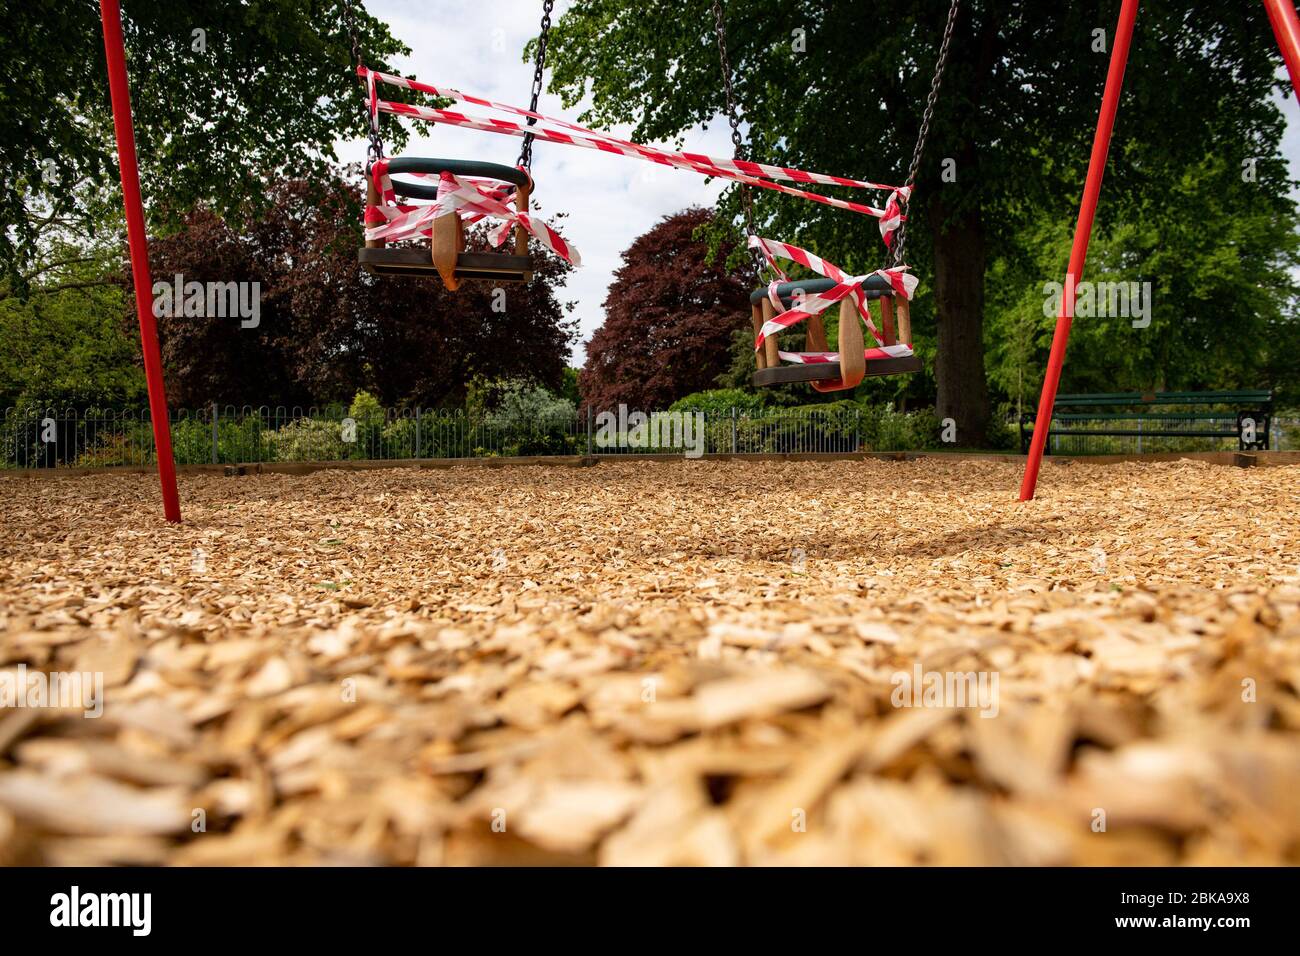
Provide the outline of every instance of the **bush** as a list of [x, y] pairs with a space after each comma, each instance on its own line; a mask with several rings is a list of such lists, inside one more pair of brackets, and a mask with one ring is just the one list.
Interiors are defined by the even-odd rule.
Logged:
[[992, 417], [987, 427], [987, 442], [989, 447], [1001, 451], [1019, 452], [1019, 424], [1014, 418], [1011, 405], [1000, 408]]
[[508, 456], [560, 454], [573, 454], [577, 447], [575, 431], [577, 419], [576, 408], [568, 399], [558, 397], [544, 388], [526, 383], [513, 382], [502, 391], [496, 408], [475, 431], [470, 440], [474, 448], [500, 449], [500, 454]]
[[[755, 412], [738, 413], [735, 424], [736, 438], [735, 446], [738, 453], [812, 453], [852, 452], [859, 448], [858, 428], [859, 406], [850, 400], [830, 403], [779, 409], [760, 409]], [[731, 451], [732, 421], [729, 414], [713, 422], [709, 428], [710, 451], [724, 452]]]
[[265, 460], [290, 462], [297, 461], [336, 461], [351, 457], [355, 444], [344, 443], [341, 422], [302, 418], [289, 423], [276, 430], [268, 432], [263, 436], [268, 453]]
[[576, 409], [572, 402], [555, 395], [543, 387], [520, 382], [512, 382], [502, 390], [495, 409], [487, 418], [495, 427], [524, 429], [542, 423], [548, 425], [561, 420], [567, 425], [576, 418]]
[[154, 461], [151, 439], [143, 446], [137, 443], [133, 435], [122, 432], [116, 432], [99, 438], [94, 447], [78, 455], [72, 465], [76, 467], [108, 467], [128, 465], [138, 465]]
[[915, 451], [940, 447], [939, 423], [932, 409], [924, 409], [909, 413], [896, 412], [891, 405], [862, 405], [861, 410], [860, 433], [863, 451]]
[[[260, 418], [254, 414], [237, 420], [218, 417], [217, 438], [217, 461], [221, 463], [256, 461], [262, 458], [262, 430]], [[212, 426], [210, 421], [187, 418], [173, 423], [171, 433], [176, 464], [203, 464], [212, 462]]]
[[689, 394], [670, 405], [669, 411], [703, 411], [708, 418], [730, 417], [732, 408], [737, 409], [737, 414], [757, 414], [764, 410], [767, 404], [766, 396], [736, 388], [728, 388], [703, 391]]
[[155, 460], [150, 422], [134, 413], [95, 409], [46, 408], [26, 404], [7, 410], [0, 420], [0, 467], [47, 468], [66, 466], [86, 467], [146, 464]]
[[471, 456], [472, 442], [467, 417], [460, 414], [423, 413], [418, 421], [413, 415], [396, 419], [383, 427], [381, 439], [382, 458], [389, 459], [432, 458], [455, 458]]
[[346, 442], [347, 452], [345, 457], [362, 460], [388, 456], [383, 454], [383, 435], [387, 419], [386, 411], [377, 398], [369, 392], [362, 390], [356, 393], [346, 415], [355, 423], [355, 432], [350, 435], [354, 440]]

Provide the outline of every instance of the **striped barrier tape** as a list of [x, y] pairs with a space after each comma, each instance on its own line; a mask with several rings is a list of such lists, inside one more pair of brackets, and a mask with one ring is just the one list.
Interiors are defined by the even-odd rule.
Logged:
[[[872, 321], [862, 286], [871, 276], [882, 276], [898, 295], [911, 300], [920, 281], [907, 271], [909, 267], [904, 265], [859, 276], [851, 276], [833, 264], [805, 250], [782, 242], [751, 236], [748, 241], [749, 247], [758, 249], [779, 278], [769, 284], [768, 294], [777, 311], [776, 315], [764, 322], [755, 340], [755, 351], [762, 349], [767, 336], [776, 334], [814, 315], [820, 314], [834, 304], [847, 297], [852, 298], [858, 314], [880, 348], [866, 350], [867, 359], [911, 356], [911, 345], [885, 345], [883, 338]], [[805, 294], [785, 312], [776, 289], [781, 281], [790, 281], [777, 262], [778, 258], [795, 262], [838, 283], [826, 292]], [[838, 352], [779, 352], [782, 359], [800, 364], [839, 361]]]
[[379, 239], [390, 242], [432, 235], [433, 220], [445, 215], [456, 214], [469, 224], [488, 218], [501, 220], [488, 231], [488, 239], [494, 247], [500, 247], [517, 224], [544, 247], [575, 266], [581, 266], [581, 257], [578, 251], [545, 222], [506, 204], [514, 188], [488, 180], [459, 177], [446, 171], [438, 175], [411, 173], [414, 178], [439, 179], [437, 201], [427, 205], [400, 204], [392, 183], [387, 160], [379, 160], [372, 165], [372, 176], [382, 201], [366, 209], [366, 240]]
[[[793, 352], [779, 351], [778, 355], [782, 360], [798, 364], [811, 364], [835, 362], [840, 362], [840, 352]], [[892, 358], [905, 358], [913, 355], [913, 350], [910, 345], [898, 344], [866, 349], [864, 353], [867, 361], [875, 361]]]
[[[723, 159], [695, 153], [676, 152], [642, 145], [536, 112], [469, 95], [452, 88], [440, 87], [358, 66], [358, 74], [367, 84], [373, 123], [380, 111], [427, 121], [516, 136], [531, 134], [537, 139], [594, 149], [728, 179], [750, 186], [768, 189], [879, 218], [879, 227], [886, 246], [891, 246], [893, 233], [906, 218], [899, 200], [905, 203], [911, 195], [911, 187], [901, 187], [735, 159]], [[510, 120], [471, 116], [456, 111], [381, 100], [377, 92], [377, 81], [536, 120], [539, 124], [531, 126]], [[883, 209], [826, 196], [782, 184], [778, 180], [890, 191]]]

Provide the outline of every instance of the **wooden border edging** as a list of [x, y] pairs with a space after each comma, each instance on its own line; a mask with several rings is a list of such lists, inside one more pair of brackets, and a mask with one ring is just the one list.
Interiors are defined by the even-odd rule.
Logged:
[[[663, 462], [716, 461], [767, 461], [814, 462], [875, 460], [904, 462], [930, 458], [961, 461], [1023, 462], [1025, 456], [1007, 453], [900, 451], [894, 452], [802, 453], [722, 453], [690, 459], [681, 454], [638, 454], [498, 457], [494, 458], [361, 460], [180, 465], [177, 470], [183, 475], [208, 474], [239, 476], [266, 474], [304, 475], [323, 470], [361, 471], [390, 468], [443, 469], [459, 467], [492, 469], [521, 466], [591, 467], [606, 462], [626, 461]], [[1300, 466], [1300, 451], [1264, 451], [1247, 453], [1224, 451], [1121, 455], [1048, 456], [1043, 460], [1050, 465], [1142, 463], [1190, 460], [1225, 466], [1252, 467]], [[21, 478], [83, 477], [98, 474], [152, 474], [153, 465], [0, 470], [0, 477]]]

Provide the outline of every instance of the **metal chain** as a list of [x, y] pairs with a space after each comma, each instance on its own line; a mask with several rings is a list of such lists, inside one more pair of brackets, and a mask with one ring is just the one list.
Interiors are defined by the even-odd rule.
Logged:
[[[723, 12], [721, 0], [712, 0], [716, 35], [722, 73], [725, 98], [733, 146], [733, 158], [742, 159], [742, 143], [739, 131], [740, 120], [738, 115], [732, 83], [732, 71], [728, 56]], [[739, 186], [743, 213], [747, 235], [754, 235], [752, 194], [749, 186], [743, 184]], [[755, 264], [761, 264], [760, 257], [755, 253]]]
[[[367, 150], [367, 158], [366, 171], [368, 176], [371, 164], [383, 158], [383, 144], [380, 132], [377, 115], [372, 115], [366, 90], [363, 85], [361, 101], [361, 111], [363, 122], [367, 126], [369, 143]], [[349, 36], [352, 57], [355, 65], [359, 67], [363, 64], [353, 11], [350, 0], [343, 0], [344, 21]]]
[[[536, 57], [533, 83], [529, 108], [530, 112], [536, 112], [543, 85], [545, 61], [554, 0], [544, 0]], [[535, 134], [529, 132], [524, 135], [517, 165], [531, 173], [532, 149]], [[534, 126], [537, 121], [535, 117], [529, 117], [526, 122], [529, 127]]]
[[[951, 0], [946, 23], [939, 50], [934, 74], [921, 121], [915, 146], [905, 184], [910, 187], [914, 185], [931, 124], [933, 113], [947, 60], [960, 0]], [[906, 241], [906, 223], [901, 223], [895, 234], [895, 240], [892, 259], [892, 265], [896, 267], [902, 265]]]

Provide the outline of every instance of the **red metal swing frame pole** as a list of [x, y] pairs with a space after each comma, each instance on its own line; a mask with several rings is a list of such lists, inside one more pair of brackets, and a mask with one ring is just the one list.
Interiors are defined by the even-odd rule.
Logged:
[[1290, 77], [1293, 88], [1300, 99], [1300, 19], [1292, 0], [1263, 0], [1266, 10]]
[[1033, 498], [1057, 392], [1074, 311], [1076, 284], [1081, 280], [1123, 82], [1139, 0], [1123, 0], [1112, 46], [1110, 62], [1070, 256], [1064, 292], [1054, 334], [1020, 493], [1021, 502]]
[[123, 194], [134, 290], [165, 518], [170, 522], [180, 522], [181, 518], [160, 350], [155, 319], [152, 310], [152, 285], [148, 257], [148, 247], [139, 182], [121, 20], [119, 0], [101, 0], [100, 4], [109, 83]]
[[[1128, 55], [1139, 0], [1124, 0], [1121, 10], [1076, 229], [1073, 241], [1061, 311], [1058, 317], [1020, 493], [1020, 501], [1033, 499], [1057, 392], [1075, 304], [1075, 286], [1081, 279]], [[1300, 20], [1292, 0], [1262, 0], [1296, 94], [1300, 98]]]

